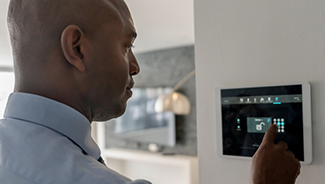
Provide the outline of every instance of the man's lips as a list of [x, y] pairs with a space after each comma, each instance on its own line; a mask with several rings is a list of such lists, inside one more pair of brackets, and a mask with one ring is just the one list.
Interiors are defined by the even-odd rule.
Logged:
[[135, 83], [132, 81], [127, 88], [129, 90], [131, 90], [134, 86]]
[[134, 87], [134, 82], [132, 81], [127, 88], [127, 90], [131, 95], [131, 97], [133, 93], [131, 89]]
[[128, 87], [126, 91], [127, 91], [129, 98], [133, 96], [133, 94], [132, 90]]

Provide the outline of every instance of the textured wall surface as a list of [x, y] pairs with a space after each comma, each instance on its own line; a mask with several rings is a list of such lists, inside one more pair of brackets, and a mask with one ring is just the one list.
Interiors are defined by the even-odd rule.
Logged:
[[[194, 60], [194, 46], [184, 47], [138, 54], [136, 56], [141, 69], [140, 74], [134, 78], [136, 83], [135, 87], [173, 87], [184, 77], [193, 70], [195, 69]], [[176, 116], [176, 147], [164, 147], [162, 153], [171, 153], [196, 156], [197, 154], [196, 115], [196, 103], [195, 80], [195, 75], [185, 83], [178, 91], [184, 94], [189, 98], [191, 105], [191, 111], [189, 115], [185, 116]], [[147, 150], [148, 145], [145, 143], [140, 143], [133, 141], [117, 139], [113, 134], [115, 124], [107, 122], [106, 125], [106, 147], [114, 147], [136, 149]]]
[[200, 171], [200, 184], [249, 184], [250, 160], [245, 160], [222, 158], [217, 156], [216, 151], [217, 140], [216, 133], [216, 125], [214, 91], [216, 87], [227, 87], [281, 84], [308, 81], [311, 85], [313, 137], [314, 162], [310, 165], [302, 165], [300, 174], [297, 180], [296, 184], [317, 184], [324, 183], [325, 177], [325, 122], [325, 40], [325, 1], [319, 0], [275, 0], [269, 1], [243, 0], [233, 0], [229, 1], [221, 0], [194, 0], [195, 10], [195, 48], [197, 104], [198, 143]]

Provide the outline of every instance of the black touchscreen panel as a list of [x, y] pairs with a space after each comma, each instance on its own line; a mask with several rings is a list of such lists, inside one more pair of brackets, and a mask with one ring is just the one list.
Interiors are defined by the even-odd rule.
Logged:
[[252, 157], [257, 150], [267, 129], [273, 124], [277, 124], [279, 127], [275, 142], [282, 141], [286, 142], [291, 150], [300, 161], [304, 161], [303, 135], [302, 90], [302, 85], [292, 85], [288, 86], [264, 87], [252, 88], [230, 89], [225, 89], [221, 90], [222, 121], [223, 143], [223, 154], [233, 156], [243, 156]]

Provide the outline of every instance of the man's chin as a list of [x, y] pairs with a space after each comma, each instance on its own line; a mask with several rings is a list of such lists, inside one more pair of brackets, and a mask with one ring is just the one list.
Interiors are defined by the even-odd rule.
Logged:
[[126, 109], [126, 103], [122, 103], [124, 104], [117, 105], [112, 108], [110, 109], [112, 110], [107, 110], [103, 111], [94, 117], [93, 121], [108, 121], [112, 119], [117, 118], [121, 116], [125, 113]]

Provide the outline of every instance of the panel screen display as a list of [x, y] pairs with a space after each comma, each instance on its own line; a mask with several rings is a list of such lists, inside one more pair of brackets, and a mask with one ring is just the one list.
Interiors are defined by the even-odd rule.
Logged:
[[282, 141], [287, 142], [290, 152], [291, 150], [300, 161], [304, 161], [304, 148], [303, 125], [303, 112], [302, 85], [290, 85], [286, 86], [280, 86], [232, 89], [221, 89], [222, 130], [223, 150], [223, 155], [236, 156], [245, 156], [250, 157], [254, 155], [261, 143], [264, 135], [268, 128], [273, 124], [277, 124], [279, 126], [275, 142]]

